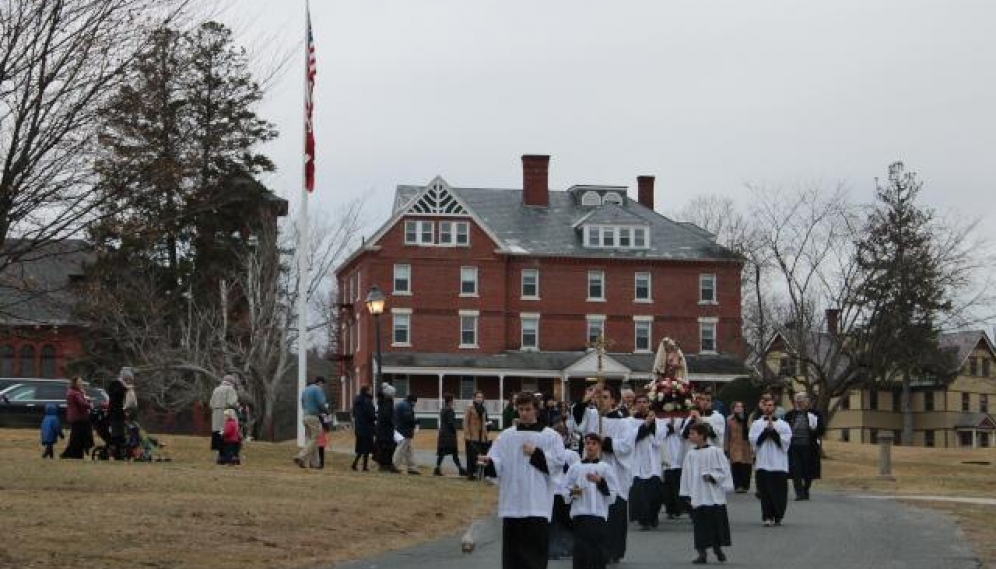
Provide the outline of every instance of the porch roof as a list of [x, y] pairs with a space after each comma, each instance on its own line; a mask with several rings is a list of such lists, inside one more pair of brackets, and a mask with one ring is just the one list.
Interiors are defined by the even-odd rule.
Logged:
[[956, 430], [957, 429], [996, 430], [996, 422], [990, 414], [982, 412], [975, 413], [962, 413], [955, 425]]
[[[554, 352], [550, 351], [507, 351], [497, 354], [470, 354], [403, 352], [391, 352], [383, 354], [384, 373], [431, 373], [466, 374], [479, 373], [517, 376], [526, 375], [584, 377], [593, 375], [596, 368], [596, 357], [593, 351]], [[748, 375], [748, 371], [742, 360], [731, 354], [687, 354], [686, 358], [690, 379], [694, 381], [728, 381]], [[647, 378], [653, 365], [654, 353], [607, 353], [602, 361], [605, 377], [621, 377]]]

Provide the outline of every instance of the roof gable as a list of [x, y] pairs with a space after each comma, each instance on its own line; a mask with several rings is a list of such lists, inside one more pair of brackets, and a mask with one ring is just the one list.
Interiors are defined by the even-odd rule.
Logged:
[[412, 198], [406, 208], [406, 212], [412, 214], [420, 214], [438, 216], [466, 216], [470, 214], [460, 199], [451, 191], [450, 187], [442, 177], [437, 176], [418, 194]]

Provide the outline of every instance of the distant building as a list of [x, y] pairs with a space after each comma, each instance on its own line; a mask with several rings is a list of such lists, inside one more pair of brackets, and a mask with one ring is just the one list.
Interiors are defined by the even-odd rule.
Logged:
[[445, 391], [467, 401], [476, 389], [483, 390], [494, 412], [514, 391], [538, 391], [559, 399], [580, 397], [586, 378], [596, 374], [597, 356], [587, 347], [602, 334], [611, 343], [602, 367], [608, 380], [638, 384], [648, 380], [658, 342], [667, 335], [675, 339], [685, 352], [692, 380], [718, 384], [744, 375], [740, 280], [742, 260], [699, 227], [674, 221], [654, 211], [654, 177], [639, 176], [636, 201], [629, 197], [625, 186], [575, 185], [562, 192], [548, 189], [548, 156], [522, 156], [523, 187], [519, 189], [454, 188], [439, 176], [424, 186], [398, 186], [392, 217], [337, 269], [339, 325], [334, 345], [348, 400], [375, 376], [375, 323], [363, 304], [371, 286], [378, 286], [388, 298], [380, 324], [384, 377], [403, 393], [419, 395], [418, 412], [434, 415]]
[[[960, 372], [951, 380], [919, 379], [913, 381], [911, 405], [913, 414], [914, 445], [929, 447], [992, 447], [996, 441], [996, 422], [990, 412], [990, 401], [996, 401], [996, 373], [993, 362], [996, 357], [996, 350], [987, 334], [980, 330], [941, 334], [939, 341], [942, 348], [950, 350]], [[901, 383], [897, 381], [893, 386], [879, 386], [853, 389], [840, 402], [839, 408], [828, 424], [827, 440], [875, 443], [880, 432], [893, 431], [898, 445], [902, 428]], [[799, 365], [791, 355], [791, 347], [784, 337], [776, 336], [769, 346], [766, 360], [771, 370], [791, 384], [791, 378], [800, 372]], [[813, 344], [835, 341], [830, 334], [820, 333]], [[791, 404], [786, 393], [786, 405]], [[834, 398], [831, 407], [838, 402]]]

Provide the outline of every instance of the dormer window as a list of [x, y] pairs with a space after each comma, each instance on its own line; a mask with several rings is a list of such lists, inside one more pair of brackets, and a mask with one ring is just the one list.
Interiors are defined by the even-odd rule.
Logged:
[[602, 203], [602, 199], [598, 192], [592, 191], [586, 191], [582, 196], [581, 205], [587, 207], [596, 206], [600, 206]]
[[616, 192], [606, 192], [602, 199], [602, 204], [611, 204], [622, 205], [623, 201], [622, 197]]
[[649, 247], [648, 232], [648, 228], [636, 226], [587, 225], [582, 228], [585, 248], [645, 249]]

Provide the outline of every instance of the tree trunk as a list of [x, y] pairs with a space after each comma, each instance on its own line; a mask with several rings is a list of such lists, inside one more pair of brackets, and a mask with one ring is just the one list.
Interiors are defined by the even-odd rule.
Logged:
[[267, 393], [264, 397], [263, 406], [263, 415], [261, 423], [261, 427], [260, 438], [267, 437], [270, 442], [274, 442], [273, 416], [274, 402], [274, 398], [271, 393]]
[[905, 371], [903, 375], [901, 399], [902, 423], [902, 429], [901, 440], [903, 446], [909, 446], [913, 444], [913, 418], [911, 401], [912, 397], [911, 388], [911, 380], [909, 371]]

